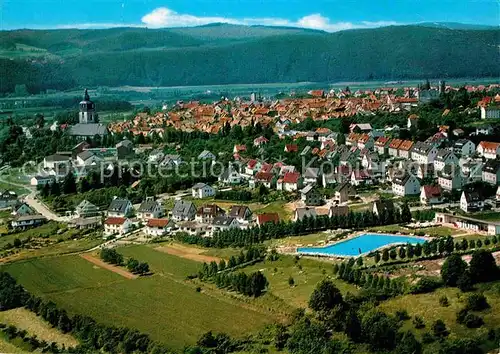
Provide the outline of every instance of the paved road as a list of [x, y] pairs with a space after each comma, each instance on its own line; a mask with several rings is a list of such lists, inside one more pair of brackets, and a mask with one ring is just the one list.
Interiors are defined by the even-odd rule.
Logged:
[[59, 222], [68, 221], [68, 218], [59, 216], [53, 212], [42, 202], [36, 198], [36, 192], [34, 191], [28, 195], [24, 198], [24, 200], [29, 206], [35, 210], [40, 214], [44, 216], [49, 220], [53, 220]]

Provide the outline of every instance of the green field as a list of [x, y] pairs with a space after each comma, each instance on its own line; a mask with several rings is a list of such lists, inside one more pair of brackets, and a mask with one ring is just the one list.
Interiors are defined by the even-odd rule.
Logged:
[[100, 269], [78, 256], [64, 256], [52, 258], [41, 258], [9, 264], [2, 268], [10, 273], [31, 292], [53, 301], [73, 314], [86, 314], [106, 324], [134, 328], [151, 335], [153, 339], [177, 348], [195, 343], [199, 336], [209, 329], [219, 332], [225, 332], [235, 336], [242, 336], [259, 330], [266, 324], [276, 320], [272, 313], [261, 308], [206, 287], [201, 293], [195, 292], [196, 284], [185, 280], [186, 276], [198, 270], [201, 264], [156, 251], [148, 246], [135, 246], [119, 249], [124, 254], [149, 263], [154, 275], [133, 280], [126, 279], [108, 270]]
[[[404, 323], [403, 329], [411, 330], [420, 335], [429, 330], [433, 322], [439, 319], [443, 320], [450, 331], [453, 337], [473, 336], [478, 330], [470, 329], [456, 322], [456, 313], [465, 306], [465, 301], [467, 294], [461, 293], [457, 288], [442, 288], [432, 293], [401, 296], [381, 303], [380, 308], [389, 313], [394, 313], [398, 310], [405, 309], [411, 317], [416, 316], [421, 316], [426, 324], [426, 328], [417, 330], [412, 325], [411, 320]], [[500, 322], [500, 283], [496, 283], [482, 284], [481, 283], [478, 290], [484, 293], [491, 308], [477, 313], [484, 319], [485, 324], [483, 328], [499, 328]], [[449, 307], [444, 307], [439, 304], [439, 298], [445, 295], [449, 302]]]

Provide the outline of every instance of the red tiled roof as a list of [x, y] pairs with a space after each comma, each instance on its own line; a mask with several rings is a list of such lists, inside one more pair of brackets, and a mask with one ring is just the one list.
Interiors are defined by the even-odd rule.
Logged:
[[288, 152], [297, 152], [298, 150], [298, 145], [294, 144], [286, 144], [285, 146], [285, 150]]
[[258, 214], [257, 217], [259, 226], [270, 222], [277, 223], [279, 222], [279, 217], [278, 213], [265, 213], [263, 214]]
[[426, 198], [439, 197], [441, 196], [442, 191], [440, 186], [433, 186], [427, 185], [423, 187], [424, 194]]
[[106, 219], [105, 222], [106, 225], [123, 225], [126, 220], [126, 218], [120, 217], [110, 217]]
[[382, 147], [386, 145], [389, 140], [389, 138], [387, 137], [379, 137], [375, 143], [376, 146], [382, 146]]
[[399, 148], [399, 147], [403, 141], [400, 139], [393, 139], [390, 144], [389, 147], [390, 148], [396, 149]]
[[273, 178], [274, 177], [272, 173], [266, 172], [258, 172], [257, 174], [256, 172], [255, 179], [258, 181], [263, 181], [270, 182]]
[[169, 223], [169, 219], [149, 219], [147, 223], [147, 227], [153, 227], [162, 228], [166, 227]]
[[296, 172], [288, 172], [284, 174], [282, 181], [284, 183], [297, 183], [300, 177], [300, 173]]
[[413, 144], [413, 142], [408, 140], [405, 140], [400, 144], [399, 149], [404, 151], [408, 151], [412, 148]]

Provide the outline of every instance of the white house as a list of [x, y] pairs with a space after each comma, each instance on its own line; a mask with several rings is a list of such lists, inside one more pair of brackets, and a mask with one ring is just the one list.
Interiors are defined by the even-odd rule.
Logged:
[[238, 223], [244, 225], [248, 225], [252, 219], [252, 215], [253, 215], [251, 210], [248, 206], [240, 205], [233, 205], [230, 210], [229, 215], [231, 217], [235, 218]]
[[472, 191], [463, 191], [461, 196], [460, 203], [460, 207], [465, 213], [480, 211], [484, 208], [484, 201], [481, 197], [478, 192]]
[[204, 183], [196, 183], [192, 188], [192, 194], [193, 198], [195, 198], [202, 199], [207, 197], [211, 197], [215, 195], [215, 189], [209, 185]]
[[283, 190], [289, 192], [296, 191], [300, 188], [301, 180], [300, 182], [301, 177], [299, 173], [295, 172], [288, 172], [284, 174], [283, 178], [279, 179], [277, 183], [277, 189], [279, 190]]
[[109, 217], [105, 220], [104, 227], [104, 235], [106, 236], [117, 235], [121, 235], [125, 234], [129, 232], [132, 226], [132, 222], [128, 218], [122, 217]]
[[420, 196], [420, 202], [424, 205], [432, 205], [444, 203], [443, 202], [442, 190], [440, 186], [432, 186], [428, 185], [426, 186], [422, 186]]
[[45, 156], [43, 164], [45, 169], [53, 169], [62, 164], [69, 165], [70, 163], [70, 157], [62, 155], [55, 154], [53, 155]]
[[37, 187], [42, 186], [53, 183], [55, 181], [55, 177], [52, 175], [39, 175], [32, 177], [32, 179], [30, 180], [30, 184]]
[[132, 204], [129, 200], [125, 199], [117, 198], [115, 197], [110, 204], [107, 210], [107, 216], [110, 217], [124, 217], [128, 215], [132, 212], [133, 208]]
[[216, 156], [214, 154], [207, 150], [205, 150], [201, 153], [199, 154], [198, 159], [201, 160], [215, 160], [216, 158]]
[[406, 172], [401, 176], [397, 176], [393, 177], [392, 182], [392, 190], [394, 194], [399, 196], [416, 195], [420, 194], [420, 183], [418, 179], [410, 173]]
[[35, 215], [23, 215], [15, 217], [11, 222], [11, 225], [13, 229], [24, 229], [34, 227], [42, 224], [47, 220], [43, 215], [37, 214], [33, 214]]
[[5, 191], [0, 192], [0, 208], [10, 208], [16, 205], [17, 205], [18, 201], [17, 198], [17, 194], [13, 191], [9, 191], [5, 190]]
[[465, 182], [465, 178], [462, 175], [461, 170], [457, 166], [453, 166], [447, 165], [442, 171], [438, 173], [438, 183], [441, 188], [447, 191], [460, 190], [463, 186]]
[[213, 219], [212, 226], [212, 233], [229, 230], [229, 229], [240, 228], [240, 225], [236, 219], [236, 218], [228, 216], [218, 216]]
[[496, 185], [500, 184], [500, 161], [498, 160], [488, 160], [485, 164], [482, 169], [482, 181], [496, 186]]
[[174, 227], [174, 224], [168, 219], [163, 219], [153, 218], [148, 220], [145, 228], [144, 231], [147, 236], [153, 237], [157, 237], [162, 236], [172, 231]]
[[152, 197], [148, 197], [144, 202], [142, 202], [137, 212], [137, 217], [144, 221], [151, 219], [157, 219], [163, 216], [163, 209], [159, 202]]
[[93, 153], [87, 150], [85, 150], [77, 155], [76, 162], [78, 165], [83, 166], [89, 166], [99, 164], [102, 160], [102, 159]]
[[444, 149], [439, 149], [435, 159], [434, 160], [434, 170], [438, 172], [438, 171], [442, 171], [445, 167], [447, 165], [458, 165], [459, 160], [458, 158], [452, 151]]
[[416, 162], [427, 165], [428, 164], [433, 163], [438, 151], [435, 145], [419, 141], [415, 143], [412, 149], [411, 154], [411, 159]]
[[484, 157], [487, 159], [496, 159], [500, 154], [500, 143], [494, 142], [481, 141], [478, 145], [476, 150], [479, 155]]

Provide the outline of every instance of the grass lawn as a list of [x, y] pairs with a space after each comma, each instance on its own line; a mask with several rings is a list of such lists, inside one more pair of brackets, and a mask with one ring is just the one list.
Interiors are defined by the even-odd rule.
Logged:
[[9, 183], [4, 181], [0, 181], [0, 190], [5, 190], [14, 191], [18, 196], [21, 195], [25, 195], [30, 193], [31, 191], [27, 188], [25, 188], [15, 185]]
[[18, 308], [16, 309], [0, 312], [0, 322], [9, 325], [13, 325], [20, 329], [26, 330], [30, 336], [35, 335], [41, 340], [47, 341], [48, 343], [55, 342], [60, 346], [64, 345], [66, 348], [78, 346], [79, 342], [74, 337], [68, 334], [63, 334], [32, 312], [23, 308]]
[[[294, 257], [290, 256], [280, 255], [280, 260], [272, 262], [266, 261], [244, 269], [247, 272], [261, 271], [266, 277], [270, 284], [270, 292], [275, 296], [281, 299], [286, 303], [292, 306], [307, 308], [307, 303], [312, 292], [319, 281], [332, 274], [332, 263], [329, 262], [303, 258], [295, 264]], [[334, 280], [334, 281], [343, 294], [348, 292], [355, 293], [358, 291], [356, 287], [345, 282]], [[291, 287], [288, 283], [290, 277], [294, 278], [295, 286]], [[300, 264], [302, 269], [298, 268]]]
[[259, 208], [252, 209], [251, 205], [250, 207], [254, 213], [258, 214], [263, 213], [278, 213], [281, 220], [289, 220], [291, 219], [293, 215], [293, 211], [287, 206], [287, 202], [283, 201], [276, 201], [268, 204]]
[[0, 334], [0, 353], [24, 353], [28, 352], [28, 347], [22, 348], [21, 344], [19, 347], [15, 344], [20, 344], [23, 342], [18, 338], [12, 341], [9, 340], [5, 334], [1, 333]]
[[500, 221], [500, 212], [488, 211], [490, 212], [485, 212], [474, 214], [468, 214], [465, 216], [467, 216], [481, 220], [488, 221]]
[[395, 233], [397, 232], [412, 233], [424, 232], [429, 235], [437, 237], [442, 236], [450, 236], [459, 234], [464, 232], [463, 231], [443, 226], [438, 226], [425, 228], [415, 229], [409, 229], [401, 226], [397, 224], [393, 225], [377, 226], [370, 228], [370, 231], [392, 232]]
[[50, 299], [73, 314], [86, 314], [101, 322], [116, 326], [127, 326], [149, 334], [153, 339], [167, 344], [178, 349], [196, 342], [200, 335], [209, 329], [219, 332], [225, 332], [235, 336], [242, 336], [260, 329], [267, 323], [274, 322], [276, 318], [268, 311], [252, 306], [250, 301], [243, 301], [207, 289], [199, 293], [195, 291], [197, 283], [184, 280], [186, 276], [199, 270], [200, 264], [160, 252], [146, 246], [135, 246], [118, 249], [121, 253], [149, 263], [154, 275], [133, 280], [126, 279], [112, 272], [97, 267], [78, 256], [66, 256], [36, 259], [4, 265], [2, 268], [9, 272], [30, 291], [46, 299]]
[[280, 239], [275, 239], [269, 240], [265, 242], [269, 247], [288, 246], [295, 246], [312, 244], [316, 244], [327, 241], [329, 238], [334, 236], [334, 234], [330, 232], [322, 232], [318, 233], [298, 236], [292, 236]]
[[[379, 308], [390, 313], [395, 313], [397, 310], [406, 309], [411, 317], [418, 315], [422, 317], [426, 325], [426, 328], [418, 330], [414, 328], [410, 320], [404, 323], [403, 329], [411, 330], [420, 335], [426, 331], [430, 330], [432, 323], [439, 319], [443, 320], [450, 331], [452, 336], [456, 337], [473, 336], [476, 330], [468, 328], [456, 322], [456, 315], [458, 311], [464, 307], [465, 301], [467, 294], [463, 294], [457, 288], [442, 288], [432, 293], [415, 295], [407, 295], [398, 297], [381, 303]], [[484, 318], [485, 324], [484, 328], [497, 328], [500, 324], [500, 283], [482, 284], [479, 289], [483, 291], [491, 308], [487, 310], [476, 313]], [[449, 307], [444, 307], [439, 305], [439, 297], [446, 296], [449, 302]]]

